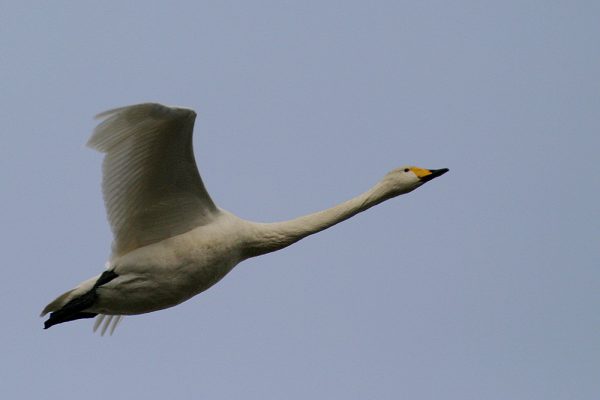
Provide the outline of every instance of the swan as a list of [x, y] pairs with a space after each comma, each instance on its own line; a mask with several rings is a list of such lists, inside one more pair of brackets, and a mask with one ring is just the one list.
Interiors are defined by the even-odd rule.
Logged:
[[151, 312], [175, 306], [210, 288], [243, 260], [282, 249], [308, 236], [328, 228], [384, 201], [412, 191], [427, 182], [445, 173], [448, 169], [427, 169], [410, 166], [400, 167], [388, 173], [369, 190], [345, 202], [331, 208], [284, 222], [260, 223], [244, 220], [217, 206], [209, 196], [196, 166], [192, 143], [193, 128], [196, 114], [192, 109], [165, 106], [157, 103], [144, 103], [110, 110], [96, 116], [101, 120], [87, 143], [89, 147], [104, 153], [102, 189], [109, 222], [114, 236], [111, 255], [104, 271], [59, 296], [43, 309], [41, 316], [50, 315], [44, 323], [44, 329], [69, 321], [95, 317], [94, 332], [101, 326], [102, 336], [110, 326], [111, 335], [123, 316]]

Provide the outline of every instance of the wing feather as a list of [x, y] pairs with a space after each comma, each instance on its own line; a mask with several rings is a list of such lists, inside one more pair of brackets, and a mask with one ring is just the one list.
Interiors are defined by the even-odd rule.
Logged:
[[192, 144], [193, 127], [196, 114], [193, 110], [167, 107], [152, 102], [105, 111], [97, 116], [104, 120], [98, 125], [87, 145], [104, 153], [102, 188], [109, 221], [114, 235], [113, 255], [121, 255], [136, 249], [188, 231], [196, 227], [210, 222], [219, 211], [206, 190], [196, 166]]

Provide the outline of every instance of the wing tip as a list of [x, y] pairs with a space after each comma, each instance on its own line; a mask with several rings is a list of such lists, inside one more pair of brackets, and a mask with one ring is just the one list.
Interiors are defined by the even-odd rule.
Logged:
[[96, 318], [93, 327], [93, 331], [94, 333], [102, 326], [100, 330], [100, 335], [103, 337], [108, 330], [110, 336], [112, 336], [116, 328], [123, 319], [123, 315], [113, 315], [99, 314]]
[[102, 152], [106, 152], [126, 137], [131, 133], [132, 127], [150, 120], [161, 120], [165, 121], [181, 119], [194, 121], [197, 114], [195, 111], [189, 108], [174, 106], [167, 106], [159, 103], [148, 102], [115, 108], [96, 114], [95, 119], [101, 120], [94, 130], [86, 145], [91, 148]]
[[94, 116], [94, 119], [105, 119], [112, 115], [127, 112], [141, 112], [150, 116], [164, 116], [168, 115], [177, 116], [189, 115], [195, 117], [197, 114], [193, 109], [180, 106], [172, 106], [154, 102], [146, 102], [114, 108], [101, 112]]

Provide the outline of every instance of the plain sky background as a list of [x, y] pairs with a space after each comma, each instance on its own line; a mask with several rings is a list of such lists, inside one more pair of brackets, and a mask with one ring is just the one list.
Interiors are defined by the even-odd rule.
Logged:
[[[0, 396], [7, 399], [75, 398], [202, 399], [599, 399], [600, 391], [600, 3], [596, 1], [322, 1], [2, 2], [0, 9], [0, 154], [2, 273], [0, 297]], [[111, 338], [93, 334], [90, 319], [43, 330], [39, 312], [52, 298], [102, 270], [112, 241], [100, 194], [100, 155], [84, 146], [94, 126], [93, 115], [109, 108], [150, 100], [197, 109], [195, 152], [206, 185], [216, 203], [244, 218], [266, 222], [287, 219], [328, 207], [366, 190], [391, 169], [404, 164], [451, 169], [445, 176], [280, 252], [244, 262], [213, 288], [176, 308], [125, 319]]]

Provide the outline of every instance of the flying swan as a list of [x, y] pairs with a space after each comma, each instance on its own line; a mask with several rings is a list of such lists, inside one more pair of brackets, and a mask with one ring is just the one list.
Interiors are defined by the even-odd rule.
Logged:
[[111, 334], [123, 316], [147, 313], [175, 306], [210, 288], [243, 260], [282, 249], [308, 236], [328, 228], [386, 200], [412, 191], [426, 182], [447, 172], [447, 168], [434, 170], [405, 166], [391, 171], [365, 193], [331, 208], [285, 222], [259, 223], [243, 220], [215, 205], [203, 183], [196, 166], [192, 144], [193, 127], [196, 115], [192, 109], [169, 107], [152, 102], [109, 110], [97, 116], [103, 120], [95, 129], [88, 143], [90, 147], [104, 153], [102, 189], [109, 221], [114, 237], [111, 255], [104, 272], [87, 280], [58, 297], [44, 308], [42, 315], [51, 314], [44, 324], [45, 329], [60, 323], [86, 318], [98, 317], [94, 325], [94, 331], [101, 326], [102, 335], [110, 328]]

